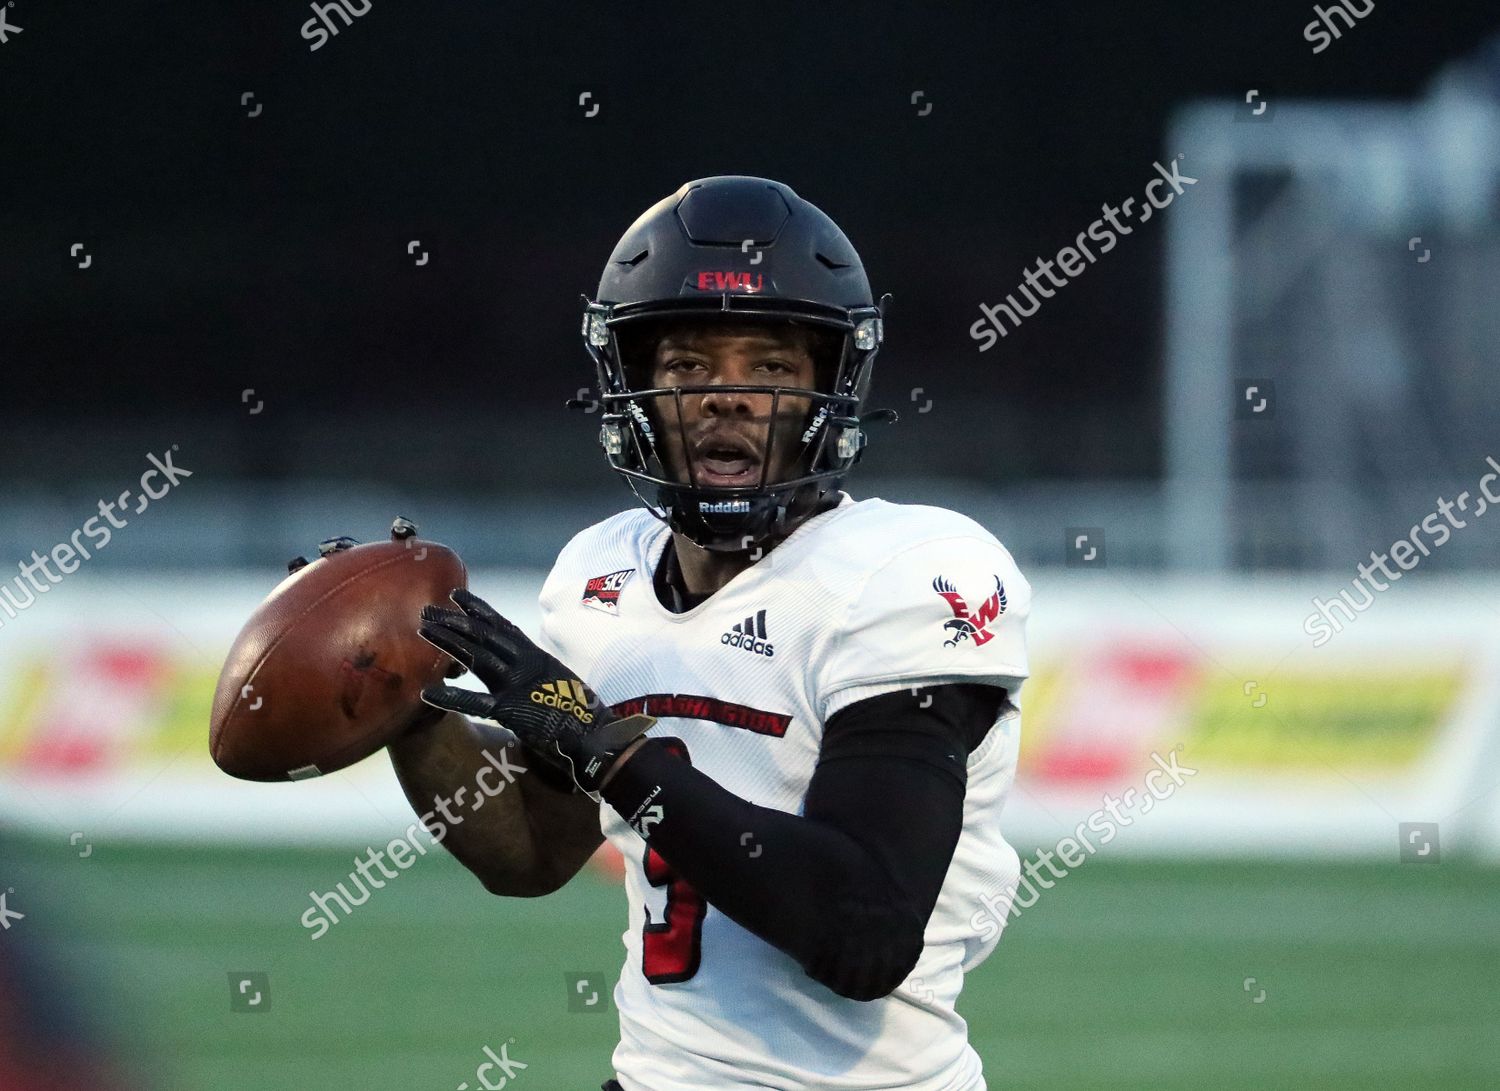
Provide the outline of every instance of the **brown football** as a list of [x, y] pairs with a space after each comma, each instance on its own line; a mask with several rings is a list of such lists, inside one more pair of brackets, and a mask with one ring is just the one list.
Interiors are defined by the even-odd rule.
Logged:
[[256, 781], [298, 780], [337, 771], [377, 751], [410, 726], [422, 710], [419, 691], [442, 680], [453, 661], [417, 635], [421, 607], [432, 603], [448, 605], [451, 590], [468, 585], [465, 566], [456, 553], [443, 545], [414, 538], [415, 526], [398, 519], [390, 541], [332, 549], [288, 576], [257, 609], [236, 638], [219, 677], [211, 716], [210, 751], [219, 768], [237, 778]]

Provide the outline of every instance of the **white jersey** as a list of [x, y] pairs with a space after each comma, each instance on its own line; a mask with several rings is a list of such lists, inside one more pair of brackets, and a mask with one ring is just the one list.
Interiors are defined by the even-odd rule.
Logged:
[[[1024, 632], [1031, 591], [1005, 547], [973, 520], [949, 510], [843, 497], [839, 506], [814, 517], [703, 603], [680, 615], [667, 610], [655, 593], [652, 579], [671, 534], [645, 509], [623, 512], [580, 533], [564, 548], [542, 591], [542, 643], [620, 712], [645, 711], [659, 720], [649, 734], [682, 738], [692, 764], [732, 793], [764, 807], [800, 815], [828, 717], [855, 701], [892, 692], [957, 681], [1003, 684], [1014, 697], [1027, 673]], [[614, 994], [622, 1031], [612, 1062], [625, 1091], [809, 1088], [924, 1091], [983, 1091], [981, 1063], [954, 1008], [964, 975], [992, 951], [1004, 921], [980, 920], [982, 892], [1008, 906], [1018, 875], [1018, 856], [1002, 837], [1000, 815], [1016, 766], [1020, 716], [1002, 717], [970, 759], [962, 833], [911, 976], [890, 996], [867, 1003], [846, 999], [809, 977], [795, 960], [718, 912], [673, 873], [609, 805], [601, 806], [602, 827], [624, 858], [629, 908], [625, 964]]]

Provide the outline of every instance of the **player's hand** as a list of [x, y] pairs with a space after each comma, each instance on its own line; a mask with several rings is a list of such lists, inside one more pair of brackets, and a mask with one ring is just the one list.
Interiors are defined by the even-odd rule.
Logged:
[[431, 686], [422, 692], [423, 700], [434, 707], [498, 722], [515, 734], [533, 760], [552, 774], [548, 782], [576, 787], [596, 798], [599, 786], [619, 754], [656, 722], [647, 715], [619, 718], [565, 665], [531, 641], [522, 631], [467, 589], [456, 589], [451, 596], [460, 611], [429, 605], [422, 610], [419, 634], [472, 672], [487, 686], [489, 694], [448, 686]]

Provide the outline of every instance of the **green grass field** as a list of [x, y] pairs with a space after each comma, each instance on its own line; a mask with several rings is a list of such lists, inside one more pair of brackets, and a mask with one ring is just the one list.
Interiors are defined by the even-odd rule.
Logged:
[[[165, 1091], [276, 1091], [337, 1086], [379, 1091], [473, 1087], [486, 1044], [530, 1066], [510, 1085], [545, 1091], [592, 1091], [609, 1072], [615, 1015], [567, 1012], [565, 972], [619, 972], [624, 905], [621, 891], [589, 872], [557, 896], [529, 901], [492, 898], [446, 857], [425, 857], [317, 942], [297, 923], [311, 889], [325, 890], [349, 872], [350, 854], [97, 846], [87, 860], [63, 843], [9, 840], [0, 850], [13, 907], [28, 913], [0, 942], [49, 945], [52, 964], [96, 1005], [99, 1022], [155, 1088]], [[1090, 860], [1013, 923], [990, 960], [970, 977], [960, 1004], [992, 1087], [1103, 1088], [1401, 1088], [1500, 1087], [1500, 872], [1463, 865], [1155, 864]], [[266, 971], [270, 982], [270, 1010], [256, 1015], [230, 1012], [230, 971]]]

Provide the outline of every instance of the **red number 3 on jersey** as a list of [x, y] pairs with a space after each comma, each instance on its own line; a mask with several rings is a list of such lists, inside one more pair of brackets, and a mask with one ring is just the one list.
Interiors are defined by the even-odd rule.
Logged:
[[700, 965], [702, 924], [708, 905], [700, 894], [684, 880], [678, 877], [654, 850], [648, 847], [643, 863], [646, 877], [650, 885], [668, 887], [663, 922], [653, 922], [647, 909], [647, 919], [643, 929], [642, 963], [645, 976], [650, 983], [658, 985], [686, 981], [695, 975]]
[[[643, 870], [648, 883], [654, 887], [666, 886], [667, 890], [663, 922], [654, 922], [648, 907], [643, 929], [642, 964], [645, 977], [651, 984], [658, 985], [687, 981], [695, 975], [700, 965], [702, 925], [708, 904], [694, 888], [678, 876], [656, 852], [648, 846], [643, 859]], [[690, 759], [685, 747], [672, 746], [686, 761]]]

